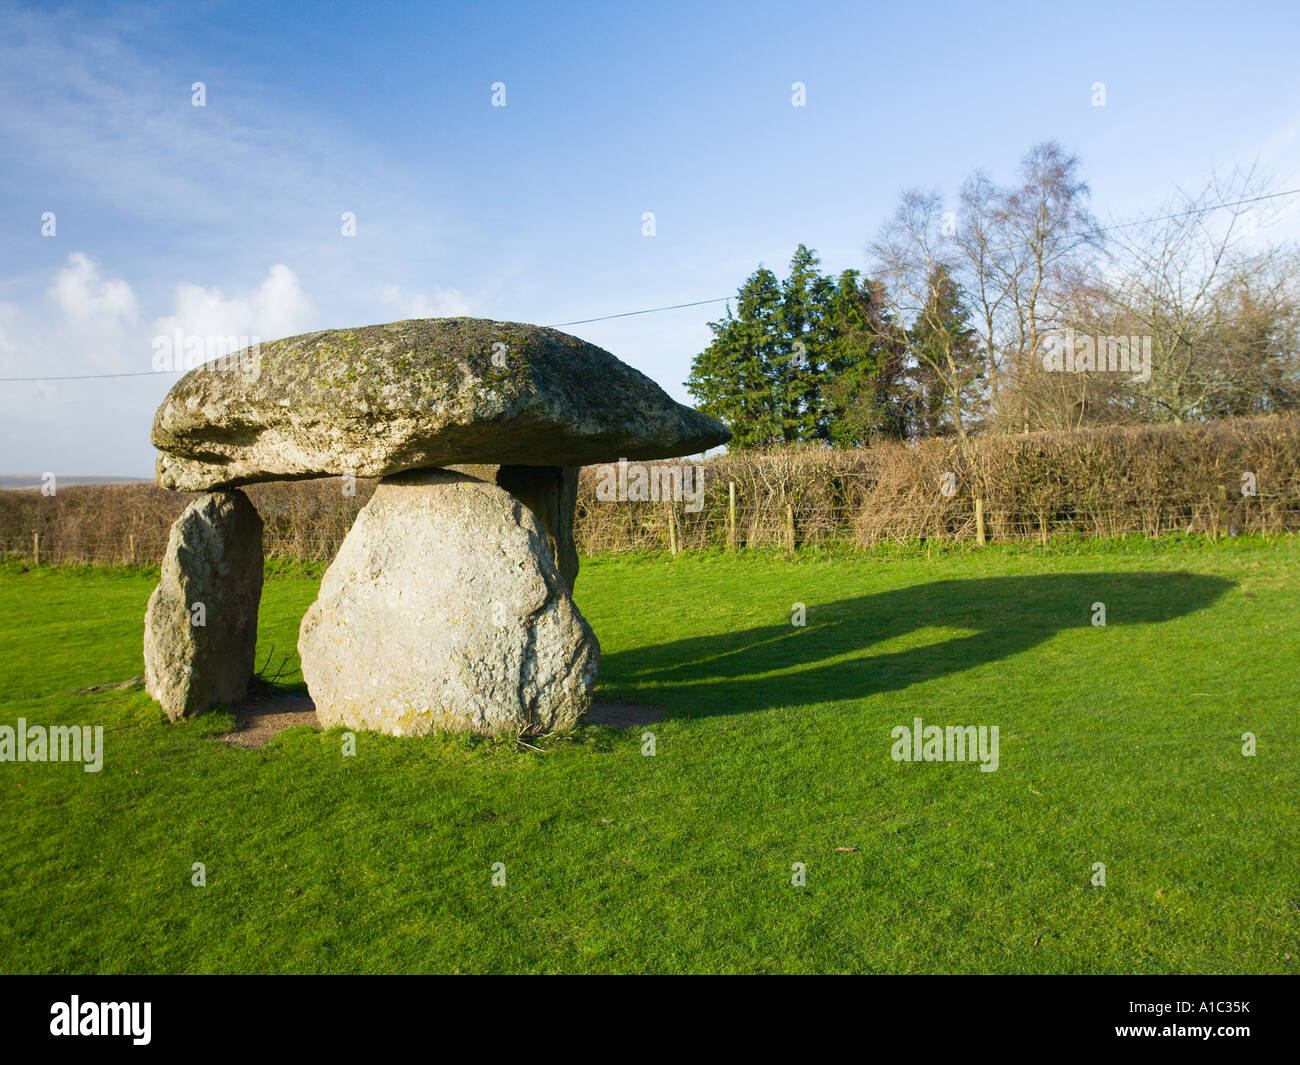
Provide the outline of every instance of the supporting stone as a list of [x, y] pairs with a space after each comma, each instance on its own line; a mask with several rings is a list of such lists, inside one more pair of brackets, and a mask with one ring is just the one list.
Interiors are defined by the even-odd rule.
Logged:
[[[322, 724], [410, 736], [438, 730], [495, 733], [555, 730], [575, 725], [588, 706], [600, 654], [596, 638], [574, 604], [556, 561], [564, 552], [559, 536], [549, 535], [533, 509], [551, 510], [549, 502], [522, 506], [520, 498], [491, 481], [460, 471], [428, 469], [385, 477], [359, 515], [324, 577], [318, 598], [303, 620], [298, 644], [304, 676]], [[524, 493], [562, 501], [566, 474], [539, 483], [533, 471], [518, 480]], [[557, 530], [564, 510], [556, 504]]]
[[574, 591], [579, 565], [573, 531], [580, 466], [568, 467], [468, 464], [448, 467], [503, 488], [530, 509], [543, 527], [553, 559], [571, 595]]
[[172, 720], [200, 713], [220, 704], [230, 705], [243, 697], [254, 670], [258, 609], [263, 578], [262, 519], [242, 491], [232, 490], [205, 494], [191, 503], [172, 526], [158, 584], [149, 601], [145, 621], [144, 657], [146, 689]]

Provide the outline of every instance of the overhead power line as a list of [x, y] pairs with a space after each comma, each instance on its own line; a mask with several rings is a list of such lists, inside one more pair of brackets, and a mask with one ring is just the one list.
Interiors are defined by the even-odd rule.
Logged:
[[157, 377], [167, 373], [179, 373], [185, 371], [138, 371], [134, 372], [34, 377], [6, 377], [0, 378], [0, 382], [31, 382], [77, 380], [101, 379], [143, 376]]
[[[112, 373], [73, 375], [17, 377], [0, 377], [0, 382], [40, 382], [103, 379], [146, 376], [154, 377], [169, 373], [184, 373], [184, 369], [170, 371], [143, 371]], [[734, 297], [722, 297], [667, 306], [657, 307], [554, 324], [544, 328], [557, 328], [598, 322], [634, 316], [706, 305], [728, 300]]]
[[[1237, 201], [1215, 204], [1152, 218], [1142, 218], [1128, 222], [1099, 227], [1098, 232], [1107, 232], [1139, 225], [1168, 220], [1300, 194], [1300, 188], [1241, 199]], [[729, 300], [735, 297], [728, 296], [613, 314], [552, 324], [546, 328], [560, 328], [707, 305]], [[184, 370], [168, 371], [144, 371], [75, 375], [15, 377], [0, 377], [0, 382], [41, 382], [107, 379], [133, 377], [154, 377], [166, 373], [182, 373]]]
[[1226, 208], [1239, 206], [1299, 194], [1300, 188], [1242, 199], [1238, 201], [1217, 204], [1152, 218], [1145, 218], [1098, 228], [1100, 233], [1150, 223], [1175, 219]]
[[558, 323], [546, 328], [555, 328], [596, 322], [646, 314], [705, 305], [725, 301], [735, 297], [728, 296], [685, 303], [663, 307], [659, 307], [580, 320]]

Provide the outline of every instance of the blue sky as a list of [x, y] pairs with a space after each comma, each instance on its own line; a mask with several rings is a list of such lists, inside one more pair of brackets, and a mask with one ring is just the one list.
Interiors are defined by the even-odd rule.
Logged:
[[[1080, 156], [1099, 217], [1119, 221], [1164, 203], [1177, 187], [1198, 188], [1213, 170], [1258, 162], [1285, 188], [1300, 187], [1300, 80], [1294, 73], [1300, 17], [1294, 4], [1148, 5], [797, 4], [726, 4], [6, 4], [0, 20], [0, 377], [149, 371], [154, 337], [179, 327], [191, 334], [279, 335], [420, 316], [462, 314], [548, 324], [729, 295], [760, 262], [781, 270], [800, 240], [817, 249], [829, 270], [867, 266], [864, 248], [907, 185], [952, 192], [977, 165], [1006, 181], [1031, 143], [1053, 137]], [[149, 475], [151, 414], [175, 377], [154, 375], [87, 381], [0, 383], [0, 472]], [[680, 400], [692, 356], [707, 344], [717, 305], [570, 327], [650, 375]], [[1299, 196], [1289, 200], [1272, 236], [1300, 235]], [[356, 237], [341, 235], [342, 212], [356, 214]], [[806, 107], [791, 106], [792, 83], [806, 84]], [[206, 84], [206, 107], [191, 106], [193, 82]], [[492, 83], [505, 83], [506, 107], [492, 107]], [[43, 213], [55, 212], [56, 236], [41, 236]], [[1106, 107], [1092, 106], [1096, 81], [1106, 84]], [[655, 212], [655, 236], [641, 235], [645, 211]]]

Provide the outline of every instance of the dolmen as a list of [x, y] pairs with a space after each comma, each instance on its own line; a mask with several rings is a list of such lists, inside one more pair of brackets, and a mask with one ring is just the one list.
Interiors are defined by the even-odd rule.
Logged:
[[148, 604], [144, 649], [147, 690], [173, 721], [244, 697], [253, 672], [263, 561], [262, 521], [240, 486], [257, 482], [338, 476], [381, 478], [324, 576], [318, 597], [302, 621], [298, 644], [302, 671], [322, 724], [408, 736], [438, 731], [547, 732], [575, 725], [588, 707], [599, 660], [599, 643], [572, 599], [579, 565], [572, 530], [580, 465], [690, 455], [728, 441], [724, 425], [674, 401], [648, 378], [602, 349], [552, 328], [455, 317], [311, 333], [265, 344], [190, 370], [170, 391], [153, 419], [159, 485], [199, 494], [172, 527], [159, 583]]

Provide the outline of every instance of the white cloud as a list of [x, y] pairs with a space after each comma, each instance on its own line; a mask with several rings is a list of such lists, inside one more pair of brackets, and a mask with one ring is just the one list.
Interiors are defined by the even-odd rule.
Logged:
[[74, 252], [56, 273], [46, 292], [52, 307], [43, 308], [36, 304], [0, 303], [0, 375], [28, 376], [147, 372], [154, 368], [155, 337], [172, 337], [177, 329], [189, 337], [211, 338], [244, 337], [270, 340], [306, 332], [318, 327], [318, 312], [293, 270], [282, 264], [274, 264], [256, 289], [227, 297], [221, 290], [183, 281], [174, 286], [170, 312], [145, 321], [132, 286], [124, 279], [108, 276], [100, 266], [83, 252]]
[[398, 308], [398, 312], [402, 318], [425, 318], [466, 316], [470, 313], [468, 304], [460, 291], [453, 288], [446, 289], [435, 285], [431, 298], [420, 292], [405, 296], [397, 285], [387, 284], [378, 289], [378, 298], [384, 304]]
[[[73, 251], [45, 286], [34, 280], [30, 299], [21, 302], [0, 304], [0, 375], [22, 377], [127, 372], [141, 368], [137, 357], [149, 347], [137, 337], [142, 327], [140, 311], [134, 290], [126, 280], [110, 276], [84, 252]], [[19, 408], [24, 403], [15, 385], [11, 401]], [[46, 303], [35, 298], [43, 286]]]
[[303, 290], [295, 273], [283, 264], [275, 264], [256, 291], [242, 296], [224, 297], [219, 289], [202, 287], [191, 283], [179, 283], [175, 289], [175, 306], [172, 314], [155, 320], [155, 333], [160, 336], [170, 336], [178, 329], [188, 336], [213, 337], [238, 336], [270, 340], [309, 331], [314, 328], [317, 320], [316, 308]]
[[130, 283], [112, 276], [85, 254], [77, 251], [57, 270], [46, 289], [48, 302], [0, 302], [0, 376], [52, 376], [121, 373], [140, 375], [104, 380], [35, 381], [0, 385], [0, 451], [5, 455], [5, 472], [51, 470], [148, 475], [152, 462], [148, 431], [154, 409], [177, 378], [173, 373], [154, 373], [155, 337], [172, 337], [178, 328], [187, 336], [221, 338], [246, 336], [269, 340], [318, 328], [318, 313], [295, 273], [283, 264], [272, 265], [258, 287], [226, 296], [222, 290], [185, 282], [172, 288], [170, 313], [151, 318], [141, 308]]
[[15, 332], [15, 327], [20, 321], [20, 310], [15, 304], [0, 302], [0, 366], [9, 367], [13, 364], [10, 358], [19, 352], [19, 345]]
[[138, 319], [138, 309], [135, 296], [129, 284], [123, 280], [102, 278], [97, 265], [84, 253], [72, 252], [66, 265], [56, 275], [50, 294], [66, 316], [77, 321], [92, 322], [107, 320], [112, 322], [131, 323]]

